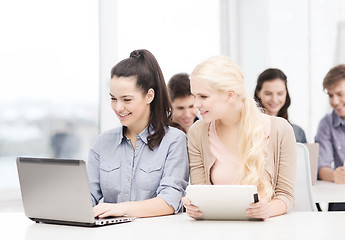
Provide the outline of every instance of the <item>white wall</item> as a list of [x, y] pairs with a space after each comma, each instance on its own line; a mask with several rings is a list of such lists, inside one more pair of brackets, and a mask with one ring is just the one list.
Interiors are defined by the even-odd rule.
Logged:
[[129, 57], [130, 52], [136, 49], [147, 49], [153, 53], [159, 63], [166, 81], [167, 81], [175, 74], [181, 72], [190, 73], [197, 64], [211, 56], [220, 55], [221, 48], [220, 41], [221, 37], [220, 30], [220, 5], [219, 1], [209, 0], [191, 0], [187, 1], [183, 0], [166, 1], [156, 0], [104, 0], [99, 0], [100, 4], [101, 69], [101, 132], [120, 125], [120, 124], [110, 107], [109, 94], [109, 86], [110, 70], [116, 63], [125, 58]]
[[117, 2], [116, 0], [99, 0], [99, 18], [100, 51], [100, 105], [99, 109], [100, 117], [100, 132], [104, 132], [106, 130], [116, 126], [121, 125], [118, 119], [115, 115], [111, 108], [110, 101], [109, 91], [109, 87], [110, 71], [114, 64], [117, 58], [117, 22], [118, 20], [116, 16]]
[[[311, 107], [310, 109], [312, 118], [310, 119], [311, 131], [315, 133], [317, 128], [317, 124], [314, 119], [319, 120], [326, 113], [331, 111], [331, 108], [328, 103], [328, 97], [322, 90], [322, 82], [324, 77], [331, 67], [332, 67], [340, 63], [336, 59], [337, 53], [339, 50], [339, 45], [337, 45], [338, 27], [338, 23], [345, 20], [345, 0], [322, 1], [310, 1], [310, 25], [311, 29], [310, 34], [311, 51], [310, 62], [311, 69], [310, 74], [311, 83], [310, 88], [312, 89], [311, 94]], [[343, 46], [344, 46], [345, 42], [342, 42]]]
[[239, 40], [236, 44], [238, 49], [237, 59], [244, 72], [246, 79], [246, 86], [249, 93], [253, 94], [257, 77], [263, 70], [269, 67], [276, 67], [284, 71], [288, 78], [288, 85], [292, 103], [289, 109], [290, 120], [299, 125], [305, 130], [309, 142], [313, 142], [319, 121], [330, 109], [327, 96], [322, 90], [322, 81], [328, 70], [337, 63], [337, 53], [341, 44], [338, 40], [338, 22], [345, 19], [345, 0], [320, 1], [304, 0], [265, 0], [261, 1], [249, 0], [232, 0], [238, 4], [237, 19], [237, 30], [230, 33], [239, 35]]
[[[225, 48], [243, 69], [246, 80], [246, 86], [248, 93], [253, 94], [257, 77], [265, 69], [271, 67], [279, 68], [285, 72], [288, 78], [288, 85], [292, 101], [289, 112], [291, 122], [298, 124], [306, 131], [308, 142], [313, 142], [319, 121], [330, 109], [327, 96], [322, 90], [322, 81], [328, 70], [334, 65], [339, 63], [339, 51], [345, 48], [344, 43], [339, 41], [339, 26], [339, 22], [345, 21], [345, 0], [246, 0], [229, 0], [229, 49]], [[100, 4], [101, 74], [101, 131], [120, 125], [111, 110], [108, 99], [109, 72], [115, 62], [128, 56], [130, 50], [147, 46], [153, 51], [161, 65], [167, 81], [173, 73], [181, 71], [191, 72], [194, 65], [209, 56], [224, 52], [224, 38], [228, 33], [223, 29], [226, 24], [216, 27], [220, 20], [212, 17], [217, 9], [210, 5], [206, 11], [195, 5], [211, 4], [207, 0], [197, 1], [192, 4], [182, 1], [174, 2], [181, 5], [178, 10], [173, 12], [174, 4], [167, 5], [159, 1], [154, 5], [155, 0], [146, 1], [142, 8], [150, 6], [159, 8], [154, 12], [164, 25], [155, 22], [152, 29], [149, 20], [138, 22], [132, 22], [126, 29], [126, 17], [130, 16], [122, 10], [131, 3], [124, 1], [101, 0]], [[128, 49], [123, 47], [127, 40], [131, 44]], [[146, 26], [148, 30], [147, 35], [140, 31]], [[192, 16], [198, 12], [203, 18], [196, 18]], [[172, 63], [167, 60], [166, 56], [177, 61]], [[224, 10], [220, 15], [224, 21]], [[222, 0], [220, 6], [227, 6]], [[133, 14], [139, 14], [133, 8]], [[213, 47], [205, 49], [206, 45]], [[187, 19], [194, 19], [190, 23]], [[170, 9], [169, 14], [165, 9]], [[169, 42], [173, 38], [177, 40]], [[177, 50], [173, 48], [176, 44]]]

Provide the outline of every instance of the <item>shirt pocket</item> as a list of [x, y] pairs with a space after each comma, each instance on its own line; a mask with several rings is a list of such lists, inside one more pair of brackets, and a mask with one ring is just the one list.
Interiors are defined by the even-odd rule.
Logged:
[[121, 167], [121, 161], [117, 161], [113, 162], [105, 162], [100, 164], [100, 184], [103, 192], [104, 190], [109, 191], [109, 190], [116, 191], [116, 187], [121, 185]]
[[140, 170], [138, 176], [138, 187], [142, 189], [150, 192], [154, 194], [158, 188], [160, 184], [160, 182], [162, 178], [163, 172], [163, 168], [162, 163], [156, 163], [152, 164], [140, 166]]

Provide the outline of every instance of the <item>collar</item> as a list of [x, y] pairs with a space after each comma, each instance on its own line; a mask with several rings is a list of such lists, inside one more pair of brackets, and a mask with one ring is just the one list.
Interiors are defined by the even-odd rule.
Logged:
[[137, 138], [140, 138], [146, 145], [148, 144], [148, 140], [147, 139], [149, 135], [149, 130], [150, 126], [149, 126], [145, 128], [142, 132], [137, 135]]
[[333, 109], [332, 113], [333, 127], [339, 127], [345, 125], [344, 121]]
[[124, 126], [123, 125], [120, 131], [120, 134], [121, 138], [120, 136], [118, 144], [119, 146], [122, 142], [122, 141], [127, 139], [127, 138], [124, 133], [125, 133], [126, 127]]
[[[148, 140], [147, 139], [150, 134], [149, 129], [149, 128], [152, 129], [152, 128], [153, 127], [149, 126], [147, 127], [141, 132], [137, 135], [137, 138], [139, 138], [146, 144], [148, 144]], [[127, 128], [126, 126], [122, 126], [121, 130], [120, 131], [120, 136], [121, 136], [119, 140], [118, 144], [121, 144], [123, 140], [127, 140], [128, 139], [125, 134]]]

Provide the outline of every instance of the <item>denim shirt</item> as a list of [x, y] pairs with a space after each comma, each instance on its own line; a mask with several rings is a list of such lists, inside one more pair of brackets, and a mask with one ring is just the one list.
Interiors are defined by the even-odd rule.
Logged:
[[100, 135], [96, 140], [89, 153], [88, 166], [88, 175], [93, 205], [97, 205], [102, 198], [108, 203], [117, 203], [129, 201], [139, 201], [159, 197], [166, 201], [168, 205], [174, 208], [175, 212], [178, 212], [181, 206], [181, 201], [188, 183], [189, 173], [189, 166], [187, 150], [187, 139], [185, 134], [181, 131], [172, 127], [167, 128], [167, 131], [160, 144], [153, 149], [153, 151], [149, 149], [147, 138], [149, 133], [147, 128], [137, 135], [137, 140], [134, 149], [129, 139], [123, 134], [123, 127], [119, 127], [108, 131]]
[[345, 158], [345, 124], [343, 119], [337, 115], [334, 110], [331, 114], [327, 114], [324, 118], [322, 118], [319, 124], [317, 132], [315, 139], [315, 142], [319, 143], [319, 151], [318, 170], [322, 167], [328, 167], [332, 168], [332, 164], [334, 161], [334, 167], [336, 168], [343, 165]]

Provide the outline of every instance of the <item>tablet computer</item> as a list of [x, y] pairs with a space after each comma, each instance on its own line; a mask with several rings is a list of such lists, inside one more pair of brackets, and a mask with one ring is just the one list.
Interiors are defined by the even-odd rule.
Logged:
[[199, 208], [202, 213], [202, 217], [199, 219], [216, 220], [260, 220], [258, 219], [254, 219], [246, 216], [246, 209], [248, 209], [251, 203], [258, 202], [257, 186], [253, 185], [189, 185], [186, 190], [186, 197], [190, 199], [191, 203]]

